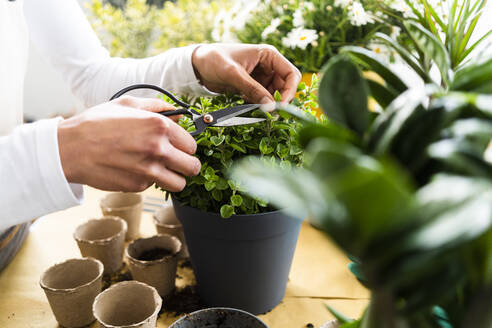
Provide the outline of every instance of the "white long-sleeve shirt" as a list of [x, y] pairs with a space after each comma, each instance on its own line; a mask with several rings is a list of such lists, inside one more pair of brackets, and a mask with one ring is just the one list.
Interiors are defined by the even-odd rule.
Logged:
[[133, 59], [111, 58], [91, 28], [76, 0], [18, 0], [14, 1], [0, 0], [0, 232], [11, 226], [45, 214], [80, 204], [83, 195], [82, 186], [68, 183], [63, 173], [58, 150], [57, 127], [61, 117], [22, 125], [22, 109], [23, 81], [27, 60], [28, 31], [32, 41], [45, 59], [60, 71], [76, 96], [89, 106], [106, 101], [119, 89], [134, 83], [149, 83], [159, 85], [178, 93], [201, 94], [205, 92], [194, 74], [191, 58], [195, 46], [173, 49], [154, 57], [143, 59]]

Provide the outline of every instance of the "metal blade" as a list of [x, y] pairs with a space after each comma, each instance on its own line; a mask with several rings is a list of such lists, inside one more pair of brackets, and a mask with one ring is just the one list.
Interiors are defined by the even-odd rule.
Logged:
[[218, 127], [223, 127], [234, 126], [251, 124], [261, 122], [265, 120], [264, 118], [258, 118], [238, 117], [234, 117], [232, 118], [228, 119], [212, 125]]
[[248, 104], [244, 105], [236, 106], [209, 113], [213, 116], [215, 122], [219, 123], [229, 119], [240, 115], [251, 111], [260, 107], [262, 105], [258, 104]]

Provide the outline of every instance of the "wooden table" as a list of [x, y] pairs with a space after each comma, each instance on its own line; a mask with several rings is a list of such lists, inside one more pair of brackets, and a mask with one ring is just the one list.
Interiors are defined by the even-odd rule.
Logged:
[[[85, 204], [66, 210], [51, 214], [40, 219], [32, 226], [30, 234], [17, 256], [4, 271], [0, 273], [0, 327], [24, 328], [29, 327], [58, 327], [43, 291], [39, 286], [39, 277], [44, 270], [55, 263], [63, 261], [69, 258], [80, 257], [80, 253], [72, 236], [74, 229], [80, 224], [91, 218], [100, 217], [99, 200], [105, 193], [96, 189], [85, 188]], [[281, 304], [267, 314], [259, 316], [272, 328], [305, 327], [307, 323], [313, 323], [316, 327], [333, 318], [323, 304], [329, 304], [351, 317], [359, 317], [366, 305], [369, 295], [368, 291], [362, 287], [347, 269], [348, 260], [323, 233], [304, 223], [302, 227], [289, 279], [286, 294]], [[143, 236], [150, 236], [156, 233], [151, 214], [144, 211], [141, 229]], [[157, 327], [167, 327], [177, 318], [165, 313], [159, 319]], [[150, 187], [143, 195], [163, 197], [162, 193]]]

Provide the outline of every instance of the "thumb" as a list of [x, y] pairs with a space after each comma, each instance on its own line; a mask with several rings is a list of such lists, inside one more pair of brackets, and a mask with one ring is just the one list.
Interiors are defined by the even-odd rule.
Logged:
[[232, 86], [245, 96], [249, 102], [254, 103], [266, 104], [274, 101], [273, 97], [260, 83], [250, 76], [245, 69], [238, 65], [237, 65], [235, 70], [233, 74], [229, 78], [231, 82]]

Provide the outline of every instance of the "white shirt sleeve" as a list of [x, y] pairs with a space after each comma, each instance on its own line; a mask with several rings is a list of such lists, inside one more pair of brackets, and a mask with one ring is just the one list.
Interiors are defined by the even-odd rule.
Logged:
[[27, 221], [45, 214], [80, 204], [83, 195], [82, 186], [77, 184], [69, 184], [64, 175], [59, 155], [57, 132], [58, 124], [61, 118], [42, 120], [32, 124], [25, 124], [18, 127], [8, 136], [0, 137], [0, 186], [2, 186], [2, 194], [0, 198], [0, 231], [19, 223]]
[[180, 94], [207, 94], [206, 89], [201, 86], [194, 73], [191, 58], [196, 45], [180, 48], [172, 49], [157, 56], [143, 59], [111, 58], [98, 39], [78, 4], [76, 0], [25, 0], [24, 11], [31, 39], [43, 56], [47, 60], [60, 71], [75, 95], [85, 102], [88, 107], [107, 101], [116, 92], [122, 88], [134, 83], [144, 83], [155, 84]]

